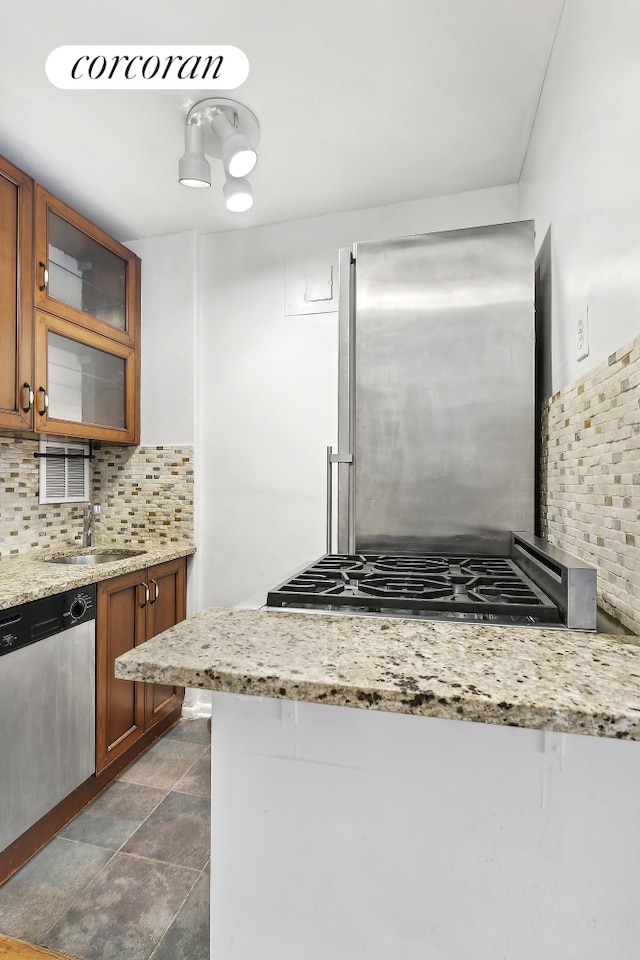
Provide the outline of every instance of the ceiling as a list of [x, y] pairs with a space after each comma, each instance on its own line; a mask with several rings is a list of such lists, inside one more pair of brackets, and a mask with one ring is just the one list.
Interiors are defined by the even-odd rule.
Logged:
[[[204, 233], [260, 225], [518, 182], [537, 103], [564, 0], [314, 0], [89, 0], [24, 0], [3, 8], [0, 42], [0, 152], [65, 201], [123, 241], [193, 229]], [[70, 44], [234, 44], [246, 53], [250, 66], [249, 78], [236, 91], [178, 90], [94, 91], [57, 89], [45, 78], [44, 66], [47, 56], [57, 45]], [[213, 189], [196, 191], [177, 184], [177, 163], [184, 149], [184, 119], [191, 103], [212, 95], [238, 99], [254, 111], [262, 125], [258, 164], [250, 177], [256, 202], [249, 214], [229, 214], [222, 201], [222, 164], [212, 161]]]

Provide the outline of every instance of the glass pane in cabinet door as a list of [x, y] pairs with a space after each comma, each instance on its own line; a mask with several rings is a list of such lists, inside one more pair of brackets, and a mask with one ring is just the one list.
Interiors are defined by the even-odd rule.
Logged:
[[120, 428], [125, 428], [125, 360], [121, 358], [49, 331], [48, 336], [48, 372], [49, 418]]
[[126, 322], [125, 299], [126, 262], [49, 209], [48, 218], [49, 296], [124, 331]]

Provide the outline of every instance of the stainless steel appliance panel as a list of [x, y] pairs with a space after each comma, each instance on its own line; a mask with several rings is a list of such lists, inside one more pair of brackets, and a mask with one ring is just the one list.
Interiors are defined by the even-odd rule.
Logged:
[[437, 233], [356, 245], [349, 302], [341, 304], [341, 347], [348, 337], [349, 347], [341, 353], [341, 364], [350, 371], [348, 396], [342, 390], [339, 447], [354, 453], [353, 471], [343, 473], [353, 485], [353, 536], [345, 543], [345, 521], [339, 510], [346, 499], [339, 480], [338, 549], [357, 552], [450, 551], [509, 554], [512, 530], [533, 531], [534, 479], [534, 328], [533, 295], [534, 233], [531, 221]]
[[90, 620], [0, 657], [0, 796], [2, 807], [0, 822], [0, 850], [4, 849], [95, 772], [95, 620]]

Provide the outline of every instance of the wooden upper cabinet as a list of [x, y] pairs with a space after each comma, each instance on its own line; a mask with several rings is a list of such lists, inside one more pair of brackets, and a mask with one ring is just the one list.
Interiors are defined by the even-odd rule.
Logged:
[[32, 229], [33, 183], [30, 178], [0, 156], [0, 427], [15, 430], [31, 430], [33, 425], [32, 332]]
[[0, 430], [20, 434], [48, 434], [127, 444], [139, 442], [140, 368], [140, 259], [131, 251], [42, 188], [4, 158], [0, 158]]
[[34, 198], [34, 377], [35, 401], [34, 426], [35, 432], [120, 443], [138, 443], [140, 434], [139, 421], [140, 260], [135, 254], [36, 184]]
[[54, 315], [36, 310], [35, 337], [35, 430], [41, 433], [120, 443], [139, 442], [139, 353], [131, 346], [111, 340]]
[[140, 300], [140, 261], [136, 255], [40, 186], [36, 184], [34, 204], [34, 301], [36, 307], [123, 344], [136, 348], [139, 342]]

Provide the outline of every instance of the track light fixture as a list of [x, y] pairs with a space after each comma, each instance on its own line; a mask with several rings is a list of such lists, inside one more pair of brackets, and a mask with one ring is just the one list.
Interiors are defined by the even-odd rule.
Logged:
[[211, 185], [210, 166], [204, 155], [204, 132], [202, 128], [194, 124], [187, 124], [185, 128], [185, 153], [179, 161], [179, 182], [184, 185], [196, 188], [208, 187]]
[[185, 153], [179, 164], [179, 180], [183, 185], [195, 187], [209, 186], [211, 182], [209, 164], [204, 153], [223, 161], [226, 177], [223, 193], [227, 209], [236, 212], [245, 212], [254, 204], [251, 186], [245, 178], [253, 169], [257, 161], [256, 149], [260, 136], [259, 122], [251, 110], [238, 102], [222, 98], [210, 98], [194, 104], [187, 115], [185, 133]]

